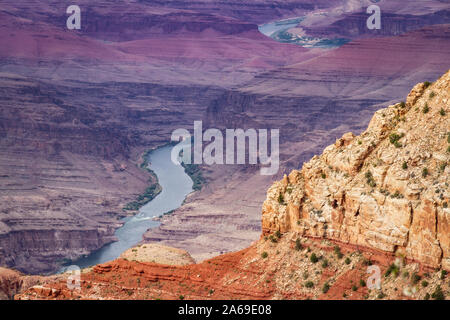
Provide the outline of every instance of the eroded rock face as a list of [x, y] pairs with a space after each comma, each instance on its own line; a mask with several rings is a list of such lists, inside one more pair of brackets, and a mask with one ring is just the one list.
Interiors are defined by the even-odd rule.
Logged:
[[376, 112], [365, 132], [356, 137], [350, 133], [346, 134], [333, 145], [326, 148], [321, 156], [315, 156], [299, 171], [295, 170], [268, 190], [267, 198], [263, 206], [262, 228], [265, 234], [278, 230], [282, 232], [295, 231], [309, 237], [321, 237], [373, 248], [390, 253], [396, 253], [429, 266], [450, 269], [449, 196], [450, 121], [448, 115], [450, 111], [450, 71], [433, 84], [424, 83], [416, 85], [407, 98], [405, 103], [396, 104]]

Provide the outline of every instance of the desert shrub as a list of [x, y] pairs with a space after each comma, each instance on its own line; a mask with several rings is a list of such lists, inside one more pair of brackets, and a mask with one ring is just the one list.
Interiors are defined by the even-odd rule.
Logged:
[[351, 262], [351, 260], [348, 256], [345, 260], [345, 264], [349, 265]]
[[382, 299], [386, 297], [386, 296], [387, 295], [382, 292], [380, 292], [377, 297], [378, 299]]
[[446, 270], [441, 270], [440, 279], [443, 280], [445, 279], [448, 273]]
[[438, 285], [435, 290], [432, 294], [431, 297], [436, 300], [445, 300], [445, 294], [442, 289], [440, 285]]
[[432, 83], [428, 81], [425, 81], [424, 84], [425, 89], [429, 87]]
[[327, 293], [329, 291], [330, 287], [329, 283], [327, 281], [323, 286], [322, 291], [323, 293]]
[[428, 293], [426, 293], [424, 297], [424, 300], [429, 300], [430, 298], [430, 294]]
[[429, 171], [428, 168], [423, 168], [422, 173], [422, 177], [424, 178], [428, 176], [429, 175]]
[[358, 289], [359, 288], [355, 285], [352, 286], [352, 291], [357, 291]]
[[361, 278], [359, 283], [361, 287], [365, 287], [366, 286], [366, 282], [362, 279]]
[[398, 266], [396, 264], [392, 263], [386, 271], [385, 273], [385, 277], [387, 277], [391, 275], [392, 274], [396, 277], [398, 276], [400, 271]]
[[376, 186], [376, 184], [372, 174], [371, 171], [367, 171], [365, 175], [367, 183], [369, 186], [374, 187]]
[[421, 276], [416, 273], [413, 273], [412, 278], [412, 280], [413, 284], [417, 284], [422, 278]]
[[268, 257], [268, 253], [267, 252], [263, 252], [261, 255], [262, 258], [264, 259]]
[[429, 285], [428, 281], [424, 280], [421, 282], [422, 286], [423, 287], [427, 287]]
[[424, 108], [423, 106], [422, 112], [425, 114], [429, 112], [429, 108], [428, 103], [425, 103]]
[[389, 137], [390, 143], [392, 144], [397, 148], [403, 147], [402, 146], [402, 145], [399, 141], [400, 139], [404, 137], [404, 135], [403, 133], [399, 135], [400, 134], [394, 133], [392, 133]]
[[441, 108], [439, 113], [440, 113], [441, 116], [445, 116], [446, 114], [445, 110], [442, 108]]
[[279, 240], [281, 237], [281, 233], [278, 229], [275, 233], [275, 235]]
[[337, 256], [339, 260], [340, 259], [344, 256], [343, 255], [339, 246], [335, 246], [334, 248], [334, 252]]
[[429, 94], [429, 98], [431, 99], [435, 97], [436, 93], [433, 91]]
[[308, 288], [313, 288], [314, 287], [314, 283], [312, 281], [308, 281], [305, 283], [305, 287]]
[[327, 268], [329, 265], [329, 263], [327, 259], [324, 259], [322, 263], [322, 267], [325, 268]]
[[310, 257], [310, 261], [313, 263], [317, 263], [319, 260], [319, 259], [315, 253], [312, 253]]
[[405, 170], [409, 168], [408, 167], [406, 160], [404, 163], [403, 161], [402, 168], [403, 169]]
[[281, 204], [285, 204], [285, 202], [284, 197], [282, 193], [280, 193], [278, 197], [278, 203]]
[[295, 249], [298, 251], [300, 251], [303, 247], [299, 238], [297, 240], [296, 238]]

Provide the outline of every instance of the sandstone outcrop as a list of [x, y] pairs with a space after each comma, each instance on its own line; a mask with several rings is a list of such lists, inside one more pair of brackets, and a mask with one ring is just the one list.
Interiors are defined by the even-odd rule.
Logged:
[[387, 253], [395, 253], [432, 267], [450, 269], [450, 210], [449, 206], [450, 161], [450, 72], [448, 72], [434, 83], [422, 83], [415, 86], [404, 103], [399, 103], [376, 112], [365, 132], [358, 136], [348, 133], [324, 150], [322, 155], [313, 157], [300, 171], [294, 170], [270, 188], [263, 206], [262, 226], [264, 233], [293, 231], [305, 236], [330, 239], [361, 246], [374, 248]]
[[149, 243], [134, 247], [127, 250], [121, 254], [120, 258], [131, 261], [146, 262], [151, 262], [166, 265], [185, 265], [194, 264], [195, 260], [190, 256], [188, 252], [180, 249], [169, 247], [158, 244], [153, 243]]

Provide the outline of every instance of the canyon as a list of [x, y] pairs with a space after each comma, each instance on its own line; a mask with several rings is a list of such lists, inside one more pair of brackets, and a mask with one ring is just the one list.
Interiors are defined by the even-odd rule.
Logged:
[[[305, 16], [324, 11], [341, 18], [340, 9], [348, 1], [284, 1], [280, 3], [264, 0], [242, 2], [190, 1], [118, 1], [112, 6], [108, 1], [77, 1], [82, 10], [82, 30], [69, 32], [65, 27], [65, 5], [57, 1], [33, 1], [19, 2], [3, 1], [0, 13], [0, 265], [31, 274], [54, 272], [66, 260], [73, 260], [115, 240], [114, 233], [127, 213], [122, 208], [156, 182], [153, 176], [140, 168], [143, 153], [168, 142], [173, 129], [191, 127], [193, 122], [200, 120], [214, 128], [242, 128], [281, 129], [281, 166], [278, 177], [259, 176], [259, 168], [247, 166], [201, 166], [208, 183], [201, 190], [191, 194], [181, 208], [161, 219], [161, 226], [146, 232], [142, 242], [157, 242], [185, 250], [198, 262], [226, 252], [242, 250], [261, 235], [260, 212], [267, 188], [284, 174], [296, 169], [345, 132], [362, 133], [376, 109], [401, 100], [414, 84], [426, 80], [433, 81], [448, 69], [450, 25], [429, 22], [434, 14], [445, 9], [441, 1], [427, 1], [427, 10], [423, 11], [419, 1], [390, 1], [386, 8], [391, 14], [425, 16], [414, 30], [406, 30], [400, 35], [361, 37], [335, 50], [316, 49], [311, 50], [294, 45], [278, 43], [258, 32], [258, 24], [296, 16]], [[321, 23], [317, 30], [329, 30]]]
[[[218, 256], [197, 264], [180, 262], [186, 260], [186, 253], [178, 250], [179, 261], [171, 263], [163, 255], [174, 256], [173, 249], [160, 247], [155, 255], [153, 247], [147, 251], [143, 245], [113, 261], [82, 270], [80, 290], [68, 290], [66, 278], [43, 279], [43, 284], [19, 287], [19, 292], [14, 299], [236, 299], [425, 299], [443, 300], [450, 298], [449, 255], [449, 201], [450, 119], [450, 70], [434, 83], [426, 82], [415, 85], [404, 101], [376, 111], [365, 131], [358, 136], [350, 132], [346, 133], [333, 144], [325, 148], [322, 154], [305, 163], [301, 170], [294, 170], [269, 187], [262, 209], [262, 233], [259, 239], [243, 250]], [[370, 271], [378, 267], [380, 284], [378, 288], [370, 285]], [[16, 288], [13, 281], [7, 288]]]

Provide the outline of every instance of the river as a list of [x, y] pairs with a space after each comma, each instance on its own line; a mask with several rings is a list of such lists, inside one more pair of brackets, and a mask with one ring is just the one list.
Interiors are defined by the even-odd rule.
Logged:
[[150, 228], [159, 227], [159, 222], [153, 220], [154, 216], [155, 218], [180, 207], [188, 194], [192, 192], [193, 182], [191, 178], [186, 174], [182, 166], [174, 164], [171, 160], [171, 153], [173, 146], [168, 145], [157, 149], [149, 153], [149, 167], [157, 176], [162, 189], [161, 193], [150, 202], [141, 208], [138, 214], [132, 217], [128, 217], [123, 220], [124, 225], [115, 231], [115, 235], [119, 241], [108, 244], [87, 256], [73, 262], [72, 265], [76, 265], [82, 269], [116, 259], [125, 251], [139, 243], [142, 239], [143, 234]]
[[327, 49], [339, 47], [350, 41], [350, 39], [342, 38], [321, 38], [297, 35], [292, 29], [297, 27], [306, 17], [296, 17], [272, 22], [260, 25], [258, 28], [261, 33], [279, 42], [296, 44], [306, 48], [320, 48]]

